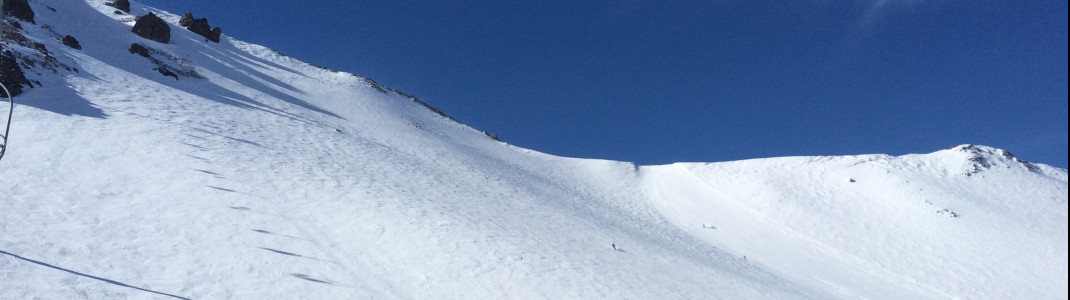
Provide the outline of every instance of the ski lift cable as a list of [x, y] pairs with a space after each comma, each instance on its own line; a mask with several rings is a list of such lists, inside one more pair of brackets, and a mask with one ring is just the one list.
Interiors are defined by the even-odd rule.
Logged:
[[[0, 135], [0, 139], [2, 139], [2, 144], [0, 144], [0, 159], [2, 159], [7, 148], [8, 144], [8, 139], [13, 111], [14, 108], [13, 99], [9, 90], [0, 81], [0, 87], [4, 90], [5, 94], [8, 98], [9, 102], [9, 112], [6, 123], [5, 129], [3, 135]], [[3, 29], [2, 31], [4, 23], [3, 19], [3, 0], [0, 0], [0, 41], [2, 41]]]
[[2, 138], [2, 144], [0, 144], [0, 159], [2, 159], [6, 151], [8, 144], [8, 138], [11, 125], [11, 120], [13, 113], [14, 106], [12, 97], [9, 90], [0, 82], [0, 86], [4, 91], [5, 95], [7, 95], [9, 102], [9, 113], [7, 119], [6, 126], [3, 135], [0, 135]]

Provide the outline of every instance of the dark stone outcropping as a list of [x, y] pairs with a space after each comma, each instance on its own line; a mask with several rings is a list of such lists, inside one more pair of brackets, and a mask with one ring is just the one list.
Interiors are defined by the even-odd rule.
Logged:
[[219, 27], [212, 28], [209, 24], [206, 18], [194, 18], [192, 14], [188, 12], [183, 14], [179, 21], [180, 26], [184, 27], [190, 31], [202, 36], [208, 40], [219, 44], [222, 31]]
[[138, 17], [136, 22], [132, 29], [134, 33], [141, 37], [165, 44], [169, 42], [170, 36], [170, 27], [166, 22], [151, 12], [148, 15]]
[[179, 21], [180, 26], [184, 27], [184, 28], [189, 26], [192, 22], [194, 18], [193, 17], [192, 13], [188, 12], [182, 15]]
[[161, 74], [165, 76], [171, 77], [177, 80], [179, 79], [179, 75], [172, 71], [168, 68], [165, 66], [161, 66], [153, 69], [157, 71]]
[[134, 42], [128, 50], [130, 53], [139, 55], [146, 58], [150, 58], [149, 50], [145, 47], [140, 44]]
[[[3, 22], [3, 37], [3, 49], [22, 48], [18, 51], [5, 50], [0, 56], [0, 79], [13, 95], [17, 95], [23, 92], [25, 87], [32, 88], [42, 84], [38, 81], [31, 81], [26, 78], [25, 72], [33, 72], [39, 75], [47, 71], [58, 73], [64, 71], [78, 73], [78, 69], [67, 65], [57, 59], [57, 56], [50, 52], [45, 44], [27, 38], [20, 21], [7, 20]], [[5, 4], [10, 3], [5, 0]], [[4, 94], [0, 90], [0, 95]]]
[[201, 18], [197, 19], [194, 19], [191, 23], [187, 28], [188, 30], [204, 37], [210, 41], [217, 43], [221, 42], [220, 41], [221, 29], [218, 27], [212, 29], [208, 23], [206, 18]]
[[79, 42], [74, 37], [70, 35], [67, 35], [62, 38], [61, 42], [65, 45], [74, 49], [76, 49], [81, 50], [82, 48]]
[[[11, 51], [4, 51], [2, 55], [0, 55], [0, 79], [10, 92], [12, 97], [16, 96], [22, 93], [22, 89], [23, 85], [33, 87], [32, 83], [30, 83], [24, 75], [22, 70], [19, 65], [15, 56]], [[1, 88], [0, 91], [0, 96], [7, 97], [7, 96]]]
[[3, 3], [2, 8], [5, 15], [9, 15], [14, 17], [25, 22], [36, 24], [34, 18], [35, 15], [28, 3], [28, 0], [4, 0]]
[[104, 4], [110, 6], [111, 6], [117, 9], [126, 13], [130, 13], [130, 4], [129, 0], [118, 0], [114, 2], [108, 2]]
[[177, 80], [181, 77], [194, 78], [203, 78], [194, 68], [190, 66], [188, 62], [180, 58], [176, 57], [158, 49], [153, 48], [137, 43], [133, 43], [128, 50], [131, 53], [147, 58], [155, 66], [154, 70], [165, 76], [171, 77]]
[[209, 40], [219, 43], [222, 33], [222, 29], [219, 27], [214, 27], [211, 32], [211, 34], [209, 38]]

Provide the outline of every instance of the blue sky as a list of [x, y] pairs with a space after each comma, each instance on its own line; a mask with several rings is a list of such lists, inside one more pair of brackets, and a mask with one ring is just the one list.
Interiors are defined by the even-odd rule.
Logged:
[[505, 142], [557, 155], [630, 161], [645, 165], [687, 161], [723, 161], [776, 156], [927, 153], [965, 142], [1004, 148], [1024, 159], [1067, 168], [1067, 1], [866, 0], [862, 1], [789, 0], [785, 1], [556, 1], [292, 1], [270, 0], [189, 1], [141, 0], [145, 4], [175, 13], [191, 12], [222, 28], [225, 35], [265, 46], [316, 65], [364, 75], [390, 87], [412, 94], [475, 128], [498, 134]]

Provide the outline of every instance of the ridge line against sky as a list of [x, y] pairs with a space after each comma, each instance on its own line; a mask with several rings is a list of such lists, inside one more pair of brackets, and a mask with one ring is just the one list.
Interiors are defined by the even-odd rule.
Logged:
[[629, 161], [644, 165], [691, 161], [722, 161], [779, 156], [926, 153], [965, 143], [987, 145], [1010, 150], [1023, 159], [1067, 168], [1067, 2], [1054, 1], [1015, 3], [963, 1], [878, 0], [837, 3], [814, 1], [682, 1], [670, 5], [654, 1], [546, 1], [531, 3], [402, 1], [382, 2], [324, 1], [303, 6], [280, 0], [188, 1], [143, 0], [138, 2], [177, 14], [189, 12], [223, 28], [224, 35], [273, 48], [286, 55], [318, 65], [363, 75], [390, 87], [415, 95], [475, 128], [497, 134], [508, 143], [556, 155]]

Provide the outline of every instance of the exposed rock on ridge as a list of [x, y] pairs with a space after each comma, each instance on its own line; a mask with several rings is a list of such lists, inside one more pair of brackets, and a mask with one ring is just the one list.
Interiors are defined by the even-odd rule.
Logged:
[[208, 23], [207, 18], [194, 18], [192, 14], [188, 12], [183, 14], [179, 21], [180, 26], [184, 27], [188, 30], [204, 37], [208, 40], [219, 44], [222, 31], [219, 27], [212, 28]]
[[166, 22], [151, 12], [144, 16], [138, 17], [136, 22], [132, 29], [134, 33], [141, 37], [165, 44], [169, 42], [170, 36], [170, 27]]
[[116, 0], [118, 1], [105, 3], [106, 5], [111, 6], [123, 12], [128, 13], [130, 12], [130, 4], [129, 0]]
[[5, 15], [10, 15], [22, 21], [31, 23], [36, 24], [34, 19], [35, 15], [28, 3], [28, 0], [4, 0], [3, 3], [2, 8]]

